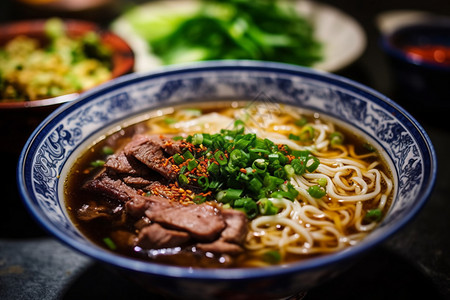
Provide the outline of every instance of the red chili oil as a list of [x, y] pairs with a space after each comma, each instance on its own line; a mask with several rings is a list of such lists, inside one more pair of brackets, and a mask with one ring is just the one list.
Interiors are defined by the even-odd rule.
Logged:
[[419, 59], [426, 62], [438, 64], [446, 65], [450, 66], [450, 47], [446, 46], [438, 45], [423, 45], [419, 46], [407, 46], [403, 49], [407, 54], [409, 56], [414, 59]]

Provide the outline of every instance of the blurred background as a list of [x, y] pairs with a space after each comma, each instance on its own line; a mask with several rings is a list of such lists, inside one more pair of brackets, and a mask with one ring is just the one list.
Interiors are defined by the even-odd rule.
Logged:
[[[379, 43], [380, 31], [377, 25], [377, 18], [380, 14], [392, 11], [420, 11], [445, 16], [450, 16], [450, 5], [443, 0], [429, 0], [425, 1], [413, 0], [397, 0], [383, 1], [369, 0], [365, 1], [349, 0], [325, 0], [317, 2], [337, 8], [353, 18], [362, 26], [368, 38], [368, 43], [364, 54], [351, 67], [351, 71], [365, 72], [365, 74], [359, 74], [358, 80], [388, 95], [393, 88], [389, 79], [390, 73], [387, 69], [386, 58], [382, 56]], [[77, 18], [93, 21], [107, 27], [114, 21], [136, 5], [140, 5], [156, 1], [140, 0], [1, 0], [0, 18], [3, 22], [13, 20], [56, 16], [64, 18]], [[347, 75], [348, 68], [337, 72]], [[384, 74], [381, 78], [375, 74]], [[181, 3], [184, 0], [175, 0]]]
[[[436, 149], [439, 167], [435, 191], [426, 206], [416, 219], [399, 233], [362, 259], [359, 263], [334, 280], [308, 292], [304, 299], [410, 299], [450, 299], [450, 241], [448, 233], [450, 226], [450, 206], [448, 202], [450, 176], [445, 171], [450, 168], [450, 161], [447, 153], [450, 146], [450, 130], [447, 121], [450, 110], [450, 96], [433, 102], [433, 96], [416, 99], [400, 86], [396, 72], [381, 43], [382, 36], [394, 21], [385, 19], [389, 12], [425, 13], [432, 18], [450, 18], [450, 2], [443, 0], [332, 0], [324, 0], [315, 2], [337, 10], [354, 21], [363, 34], [347, 41], [349, 48], [354, 43], [362, 43], [358, 53], [348, 61], [331, 70], [333, 73], [350, 78], [381, 92], [401, 105], [421, 123], [429, 135]], [[90, 299], [99, 298], [122, 299], [136, 299], [144, 297], [151, 299], [161, 299], [156, 295], [150, 295], [102, 266], [76, 253], [60, 244], [39, 228], [23, 207], [15, 186], [15, 170], [18, 153], [1, 153], [3, 173], [1, 182], [2, 200], [5, 204], [0, 214], [0, 299]], [[0, 23], [21, 20], [54, 17], [80, 19], [91, 21], [108, 30], [129, 11], [146, 4], [150, 1], [112, 0], [1, 0], [0, 5]], [[450, 80], [444, 79], [445, 91], [450, 89], [445, 83]], [[443, 72], [438, 78], [450, 75]], [[91, 286], [95, 278], [96, 287]], [[326, 18], [320, 22], [331, 21]]]

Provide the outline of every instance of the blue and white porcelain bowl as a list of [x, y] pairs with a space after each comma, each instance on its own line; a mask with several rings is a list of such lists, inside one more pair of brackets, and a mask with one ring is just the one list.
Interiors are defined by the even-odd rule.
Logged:
[[[150, 73], [127, 75], [86, 93], [76, 100], [61, 107], [49, 116], [34, 132], [24, 147], [19, 160], [17, 178], [21, 195], [30, 212], [42, 226], [58, 239], [79, 252], [122, 271], [129, 277], [155, 292], [177, 297], [199, 299], [218, 299], [222, 298], [245, 299], [265, 299], [284, 298], [315, 286], [337, 275], [348, 267], [351, 262], [398, 231], [419, 212], [432, 191], [436, 176], [436, 156], [429, 138], [423, 128], [405, 111], [394, 102], [377, 92], [353, 81], [334, 75], [299, 67], [281, 64], [243, 61], [222, 61], [170, 67]], [[365, 136], [384, 154], [391, 167], [396, 188], [393, 202], [387, 216], [378, 228], [360, 243], [341, 252], [286, 265], [260, 269], [198, 269], [154, 264], [120, 256], [100, 248], [84, 237], [71, 222], [64, 204], [64, 177], [76, 158], [88, 145], [125, 120], [156, 108], [194, 101], [202, 101], [256, 99], [262, 98], [315, 111], [328, 116]]]

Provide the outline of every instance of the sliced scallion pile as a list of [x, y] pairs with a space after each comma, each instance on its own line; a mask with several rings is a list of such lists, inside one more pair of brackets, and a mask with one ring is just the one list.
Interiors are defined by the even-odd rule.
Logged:
[[[267, 139], [258, 138], [254, 133], [244, 133], [243, 121], [237, 120], [232, 130], [223, 128], [218, 134], [197, 133], [184, 138], [189, 146], [182, 154], [176, 154], [171, 158], [178, 171], [178, 183], [182, 186], [197, 186], [204, 192], [211, 192], [215, 199], [227, 206], [246, 212], [248, 217], [252, 218], [258, 215], [271, 215], [277, 213], [278, 209], [267, 198], [284, 198], [292, 201], [297, 198], [298, 192], [289, 181], [292, 176], [301, 175], [307, 172], [314, 172], [320, 164], [319, 159], [311, 154], [308, 150], [294, 150], [285, 145], [278, 145]], [[317, 186], [313, 186], [308, 191], [313, 197], [320, 198], [326, 194], [325, 189], [325, 183], [322, 179]], [[202, 202], [206, 199], [197, 199], [196, 202]], [[176, 136], [174, 140], [180, 140]]]

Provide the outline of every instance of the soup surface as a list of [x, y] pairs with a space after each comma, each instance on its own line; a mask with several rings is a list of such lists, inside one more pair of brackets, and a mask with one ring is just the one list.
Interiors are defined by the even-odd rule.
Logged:
[[145, 119], [123, 127], [94, 145], [77, 160], [68, 175], [65, 185], [66, 203], [68, 211], [79, 230], [96, 244], [123, 255], [160, 263], [196, 267], [258, 267], [295, 261], [342, 250], [357, 243], [375, 228], [387, 211], [392, 197], [393, 184], [390, 172], [379, 153], [359, 136], [334, 124], [319, 114], [308, 114], [297, 108], [269, 103], [247, 102], [225, 102], [197, 105], [195, 109], [183, 106], [150, 112]]

